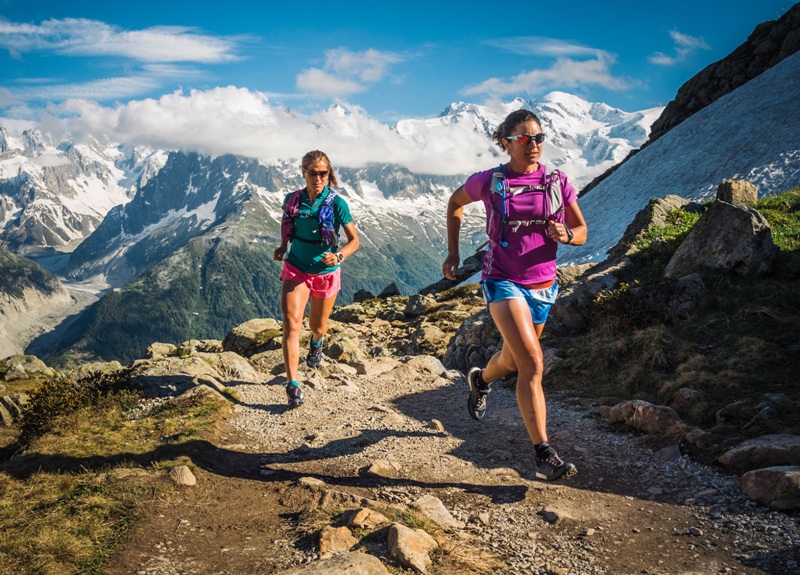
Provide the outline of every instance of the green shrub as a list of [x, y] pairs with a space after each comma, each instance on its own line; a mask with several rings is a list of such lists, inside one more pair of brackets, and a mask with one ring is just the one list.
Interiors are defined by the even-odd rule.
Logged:
[[139, 399], [136, 392], [118, 387], [121, 375], [95, 372], [79, 380], [69, 376], [61, 375], [45, 381], [32, 395], [24, 410], [19, 440], [22, 445], [26, 445], [50, 430], [57, 417], [68, 415], [86, 407], [96, 405], [111, 401], [124, 407], [132, 406]]

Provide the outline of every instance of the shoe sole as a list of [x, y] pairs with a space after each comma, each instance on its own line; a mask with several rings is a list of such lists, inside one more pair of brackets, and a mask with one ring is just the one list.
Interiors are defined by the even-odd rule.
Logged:
[[568, 463], [570, 464], [566, 464], [566, 468], [561, 474], [554, 477], [548, 478], [548, 476], [537, 471], [535, 474], [536, 478], [546, 481], [556, 481], [561, 479], [565, 479], [573, 476], [577, 473], [577, 469], [574, 464]]
[[478, 392], [473, 383], [472, 373], [481, 371], [478, 367], [472, 369], [468, 372], [467, 379], [467, 383], [470, 391], [470, 395], [467, 402], [468, 411], [471, 417], [477, 421], [482, 421], [486, 412], [485, 408], [480, 414], [475, 408], [478, 397]]

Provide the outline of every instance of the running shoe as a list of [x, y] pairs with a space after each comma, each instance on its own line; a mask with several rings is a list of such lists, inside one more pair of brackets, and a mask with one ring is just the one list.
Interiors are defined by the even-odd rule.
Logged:
[[309, 341], [309, 350], [308, 354], [306, 358], [306, 363], [309, 368], [314, 368], [318, 366], [321, 362], [322, 356], [322, 342], [320, 341], [318, 345], [313, 345], [313, 336]]
[[548, 481], [554, 481], [563, 478], [567, 478], [578, 472], [574, 464], [564, 462], [553, 448], [548, 446], [543, 453], [535, 458], [536, 470], [536, 478]]
[[483, 419], [486, 413], [487, 407], [487, 396], [491, 390], [490, 386], [479, 382], [479, 376], [483, 369], [475, 367], [470, 370], [467, 376], [467, 382], [469, 386], [470, 392], [467, 405], [470, 416], [474, 419], [479, 421]]
[[289, 408], [293, 408], [301, 406], [303, 403], [303, 396], [302, 392], [298, 386], [294, 385], [286, 385], [286, 391]]

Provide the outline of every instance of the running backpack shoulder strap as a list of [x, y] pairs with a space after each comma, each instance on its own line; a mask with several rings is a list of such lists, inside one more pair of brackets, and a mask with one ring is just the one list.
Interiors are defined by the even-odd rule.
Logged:
[[287, 244], [292, 240], [295, 219], [299, 210], [303, 189], [295, 191], [291, 194], [286, 204], [281, 221], [281, 240], [283, 244]]
[[505, 228], [508, 217], [508, 208], [507, 203], [510, 197], [507, 179], [505, 173], [504, 165], [502, 164], [493, 171], [490, 184], [490, 193], [500, 195], [500, 210], [495, 209], [496, 203], [494, 200], [489, 202], [492, 207], [488, 215], [486, 228], [488, 237], [504, 247], [508, 245], [505, 240]]
[[329, 246], [337, 246], [339, 242], [339, 237], [335, 230], [334, 221], [334, 211], [333, 204], [337, 194], [332, 188], [329, 188], [328, 194], [320, 207], [318, 218], [320, 235], [323, 243]]
[[546, 195], [548, 204], [547, 219], [556, 218], [564, 211], [563, 198], [563, 193], [561, 183], [561, 172], [556, 169], [550, 175], [547, 179], [546, 186]]

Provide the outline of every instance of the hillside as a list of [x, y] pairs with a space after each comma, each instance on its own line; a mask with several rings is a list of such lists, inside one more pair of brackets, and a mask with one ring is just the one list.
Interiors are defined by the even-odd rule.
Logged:
[[22, 343], [49, 329], [48, 322], [52, 320], [52, 316], [58, 317], [65, 313], [74, 303], [72, 299], [56, 277], [31, 261], [0, 248], [0, 318], [0, 357], [22, 352]]
[[[682, 280], [664, 281], [660, 273], [713, 205], [671, 207], [662, 223], [651, 226], [640, 217], [625, 244], [631, 262], [590, 306], [588, 328], [581, 336], [557, 336], [559, 310], [544, 335], [549, 426], [552, 442], [579, 467], [577, 476], [556, 484], [541, 483], [532, 476], [532, 450], [516, 405], [513, 377], [495, 384], [486, 421], [478, 424], [467, 416], [463, 360], [481, 362], [499, 342], [474, 283], [426, 291], [426, 295], [379, 297], [336, 308], [320, 369], [301, 368], [307, 403], [294, 411], [285, 409], [279, 322], [253, 318], [220, 340], [188, 341], [176, 346], [157, 342], [132, 364], [86, 365], [47, 383], [27, 400], [19, 443], [0, 453], [0, 550], [9, 573], [25, 573], [42, 563], [82, 572], [175, 574], [186, 570], [239, 573], [312, 574], [425, 572], [435, 575], [506, 573], [609, 575], [632, 572], [790, 574], [800, 565], [800, 531], [794, 516], [798, 501], [792, 491], [768, 490], [770, 475], [800, 476], [800, 458], [792, 445], [800, 435], [797, 344], [800, 270], [800, 189], [758, 202], [779, 251], [770, 270], [760, 275], [703, 270], [704, 291], [692, 313], [673, 316], [652, 294], [669, 294]], [[36, 389], [30, 380], [7, 378], [10, 371], [44, 379], [32, 359], [11, 358], [0, 365], [8, 392]], [[565, 291], [599, 282], [584, 267], [561, 270]], [[618, 418], [630, 405], [641, 408], [638, 418]], [[760, 439], [759, 452], [747, 445]]]

